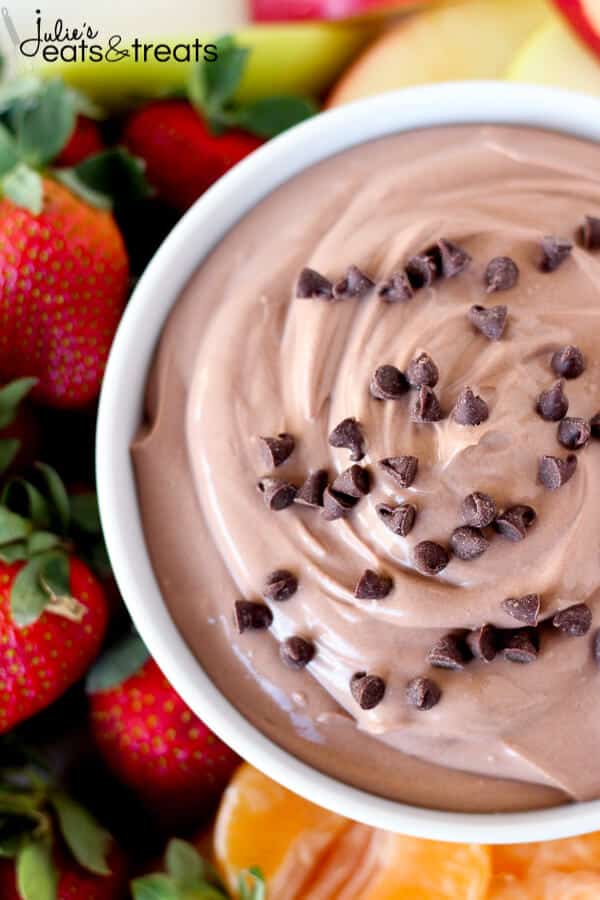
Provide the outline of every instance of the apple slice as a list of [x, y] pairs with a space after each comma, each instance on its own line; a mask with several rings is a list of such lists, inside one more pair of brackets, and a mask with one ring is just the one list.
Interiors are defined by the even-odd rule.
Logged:
[[575, 32], [596, 54], [600, 56], [600, 0], [554, 0], [555, 5], [563, 14]]
[[426, 0], [250, 0], [250, 8], [251, 18], [255, 21], [272, 22], [298, 20], [333, 20], [356, 17], [376, 13], [385, 13], [425, 4]]
[[520, 51], [509, 68], [507, 76], [512, 81], [551, 85], [593, 94], [600, 94], [600, 64], [592, 53], [576, 39], [561, 19], [556, 19], [549, 22], [537, 31]]
[[501, 78], [518, 49], [528, 37], [549, 15], [544, 0], [465, 0], [453, 5], [433, 7], [410, 16], [386, 33], [365, 51], [342, 77], [330, 96], [328, 106], [334, 106], [380, 92], [423, 83], [468, 79]]

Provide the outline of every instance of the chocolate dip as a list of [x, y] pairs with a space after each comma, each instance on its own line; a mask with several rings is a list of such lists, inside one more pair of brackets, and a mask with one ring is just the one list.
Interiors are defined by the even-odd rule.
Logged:
[[[600, 797], [600, 672], [592, 649], [600, 618], [600, 441], [585, 429], [600, 407], [600, 255], [594, 251], [594, 222], [580, 235], [585, 216], [600, 216], [600, 150], [590, 143], [536, 130], [471, 126], [420, 131], [372, 142], [317, 165], [279, 188], [232, 229], [193, 276], [166, 324], [149, 378], [146, 416], [132, 449], [146, 539], [160, 588], [177, 625], [208, 675], [245, 717], [278, 744], [323, 772], [385, 797], [442, 809], [484, 811], [528, 809]], [[368, 470], [368, 494], [360, 491], [336, 519], [302, 502], [271, 510], [256, 485], [267, 476], [299, 488], [310, 473], [325, 468], [335, 506], [334, 479], [354, 464]], [[342, 285], [336, 300], [297, 281], [307, 266], [333, 286], [341, 281], [354, 265], [371, 280], [353, 295]], [[355, 419], [364, 437], [363, 457], [328, 436], [346, 419]], [[298, 588], [282, 600], [265, 584], [276, 569], [293, 574]], [[442, 272], [439, 240], [464, 253], [457, 271]], [[291, 435], [275, 467], [261, 438]], [[388, 286], [393, 275], [414, 287], [412, 299], [393, 297]], [[413, 456], [418, 462], [401, 481], [388, 461]], [[238, 601], [268, 604], [255, 621], [251, 607], [233, 612]], [[484, 625], [491, 640], [490, 662], [480, 657]], [[474, 491], [487, 496], [483, 506], [464, 502]], [[569, 346], [580, 352], [570, 372]], [[422, 277], [433, 258], [431, 278]]]

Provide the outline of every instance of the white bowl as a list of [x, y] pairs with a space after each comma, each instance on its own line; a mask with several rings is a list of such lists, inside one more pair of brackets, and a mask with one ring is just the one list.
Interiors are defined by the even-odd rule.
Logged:
[[306, 765], [261, 734], [213, 685], [172, 621], [157, 584], [145, 544], [129, 447], [141, 420], [147, 373], [163, 326], [184, 285], [208, 253], [245, 213], [283, 182], [314, 163], [357, 144], [386, 135], [429, 126], [472, 123], [493, 123], [537, 126], [600, 142], [600, 101], [582, 95], [538, 87], [487, 82], [433, 85], [378, 96], [327, 112], [285, 133], [239, 164], [198, 200], [163, 243], [142, 277], [130, 301], [114, 341], [102, 389], [97, 433], [97, 473], [101, 518], [116, 579], [138, 631], [162, 670], [184, 700], [221, 738], [249, 762], [291, 790], [342, 815], [375, 827], [438, 840], [491, 843], [545, 840], [578, 834], [600, 828], [600, 800], [523, 813], [471, 814], [429, 810], [388, 800], [349, 786]]

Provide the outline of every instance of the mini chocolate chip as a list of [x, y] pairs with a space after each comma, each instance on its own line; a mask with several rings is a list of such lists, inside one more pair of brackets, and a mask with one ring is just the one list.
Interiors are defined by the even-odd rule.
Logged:
[[397, 457], [390, 457], [379, 461], [378, 465], [403, 488], [407, 488], [411, 486], [415, 479], [418, 468], [418, 458], [413, 456], [399, 456]]
[[315, 647], [313, 643], [299, 636], [292, 636], [283, 641], [280, 645], [280, 656], [282, 660], [288, 667], [298, 670], [305, 668], [315, 655]]
[[568, 449], [575, 450], [580, 449], [586, 446], [591, 436], [591, 430], [590, 426], [584, 419], [575, 417], [567, 417], [562, 420], [558, 427], [558, 440], [561, 445]]
[[535, 633], [532, 628], [522, 628], [504, 635], [503, 655], [505, 659], [511, 662], [522, 664], [528, 664], [534, 662], [537, 658], [538, 653], [537, 640]]
[[283, 569], [273, 571], [266, 577], [262, 595], [265, 599], [278, 602], [286, 601], [296, 593], [298, 586], [298, 581], [295, 575], [288, 570]]
[[425, 385], [434, 388], [439, 379], [439, 371], [436, 365], [429, 355], [423, 352], [410, 362], [406, 372], [406, 379], [411, 386], [416, 388]]
[[592, 651], [594, 659], [598, 667], [600, 667], [600, 628], [595, 633], [592, 643]]
[[552, 621], [553, 626], [569, 636], [583, 636], [589, 631], [592, 621], [592, 612], [588, 605], [584, 603], [578, 603], [561, 610], [554, 615]]
[[450, 546], [455, 556], [462, 560], [472, 560], [481, 556], [489, 547], [489, 542], [480, 530], [474, 527], [468, 526], [461, 526], [453, 531], [450, 540]]
[[506, 324], [508, 312], [507, 307], [503, 305], [498, 305], [487, 308], [481, 305], [474, 305], [469, 310], [468, 317], [472, 325], [478, 330], [487, 338], [492, 341], [500, 340], [504, 332]]
[[272, 612], [266, 604], [250, 601], [236, 601], [234, 609], [234, 616], [237, 627], [240, 634], [250, 630], [259, 630], [269, 628], [273, 620]]
[[363, 458], [365, 452], [364, 445], [364, 437], [362, 428], [359, 422], [354, 418], [346, 418], [339, 423], [329, 435], [329, 444], [334, 447], [339, 448], [346, 448], [351, 451], [350, 458], [353, 461], [358, 461]]
[[264, 501], [268, 508], [274, 511], [280, 511], [290, 506], [294, 501], [297, 494], [297, 488], [293, 485], [280, 479], [269, 477], [263, 477], [257, 484], [258, 489], [263, 493]]
[[591, 418], [590, 423], [590, 428], [591, 436], [596, 439], [600, 438], [600, 411]]
[[584, 222], [580, 230], [580, 237], [583, 247], [588, 250], [596, 250], [600, 249], [600, 218], [586, 215]]
[[370, 492], [370, 474], [367, 468], [354, 464], [336, 477], [331, 486], [332, 492], [336, 495], [341, 493], [350, 497], [358, 499]]
[[438, 574], [448, 565], [450, 558], [446, 549], [441, 545], [431, 541], [422, 541], [415, 546], [413, 552], [413, 558], [417, 567], [423, 574], [432, 575]]
[[553, 355], [551, 361], [551, 367], [556, 374], [568, 379], [574, 379], [580, 376], [584, 372], [586, 365], [584, 356], [580, 349], [573, 345], [567, 345], [557, 350]]
[[461, 505], [461, 514], [465, 523], [476, 528], [483, 528], [489, 526], [494, 520], [497, 514], [497, 509], [496, 504], [492, 497], [484, 493], [479, 492], [475, 492], [465, 497]]
[[541, 271], [548, 273], [553, 272], [570, 256], [574, 245], [570, 241], [554, 236], [545, 236], [542, 241], [541, 246], [541, 252], [540, 267]]
[[292, 435], [285, 433], [281, 433], [276, 437], [259, 437], [263, 457], [267, 466], [277, 467], [284, 463], [294, 450], [295, 446], [295, 440]]
[[536, 409], [539, 415], [544, 419], [548, 421], [558, 421], [564, 417], [568, 411], [569, 403], [568, 399], [564, 393], [564, 381], [559, 380], [550, 388], [541, 392], [537, 400]]
[[418, 290], [425, 287], [429, 287], [438, 276], [438, 268], [435, 257], [430, 253], [424, 253], [413, 256], [408, 262], [406, 268], [406, 274], [413, 290]]
[[373, 281], [363, 272], [358, 267], [351, 265], [347, 270], [345, 277], [336, 283], [333, 293], [336, 299], [354, 298], [355, 297], [361, 298], [367, 295], [375, 286]]
[[417, 512], [416, 506], [408, 503], [394, 507], [384, 504], [378, 504], [376, 508], [376, 512], [383, 523], [394, 533], [403, 537], [407, 536], [413, 528]]
[[432, 256], [438, 256], [437, 269], [443, 278], [452, 278], [462, 273], [469, 265], [472, 260], [471, 256], [461, 247], [445, 239], [440, 239], [437, 243], [435, 251], [429, 251]]
[[512, 289], [517, 284], [519, 277], [519, 269], [516, 263], [510, 257], [496, 257], [490, 261], [486, 269], [484, 278], [486, 286], [486, 292], [490, 293]]
[[546, 455], [540, 458], [538, 472], [539, 481], [547, 488], [551, 490], [556, 490], [568, 482], [575, 472], [577, 465], [577, 458], [574, 454], [570, 454], [564, 459]]
[[461, 392], [458, 397], [452, 414], [454, 421], [461, 425], [468, 426], [477, 426], [488, 419], [489, 415], [489, 409], [487, 404], [479, 395], [475, 395], [470, 387], [466, 387]]
[[300, 488], [295, 498], [295, 502], [311, 507], [323, 507], [323, 497], [328, 481], [328, 474], [327, 470], [321, 469], [309, 474]]
[[428, 653], [427, 660], [432, 667], [456, 670], [463, 669], [465, 665], [469, 660], [469, 653], [464, 641], [454, 634], [448, 634], [438, 640]]
[[510, 616], [527, 625], [537, 626], [540, 609], [540, 599], [538, 594], [533, 593], [516, 598], [508, 598], [502, 601], [501, 606], [504, 611]]
[[517, 542], [523, 540], [526, 536], [526, 532], [534, 523], [537, 517], [535, 510], [531, 507], [526, 505], [516, 505], [508, 508], [498, 515], [494, 523], [495, 530], [504, 537], [513, 542]]
[[323, 497], [324, 504], [323, 513], [323, 517], [328, 521], [333, 521], [348, 515], [358, 502], [356, 498], [342, 493], [334, 492], [330, 486], [325, 489]]
[[354, 596], [358, 599], [378, 600], [383, 599], [390, 593], [393, 587], [393, 582], [392, 578], [386, 575], [381, 575], [369, 569], [366, 569], [355, 587]]
[[412, 421], [419, 424], [436, 422], [442, 419], [444, 415], [437, 397], [433, 389], [423, 383], [418, 389], [410, 408], [410, 417]]
[[406, 696], [409, 704], [419, 710], [424, 711], [431, 709], [440, 701], [442, 692], [437, 683], [428, 678], [422, 677], [417, 677], [409, 681], [406, 688]]
[[475, 658], [487, 663], [494, 660], [498, 651], [498, 635], [497, 630], [491, 624], [485, 624], [481, 628], [469, 633], [466, 638], [467, 645], [472, 654]]
[[396, 367], [392, 365], [382, 365], [376, 369], [370, 384], [370, 393], [375, 399], [382, 400], [393, 400], [399, 398], [409, 390], [409, 385], [403, 373]]
[[396, 272], [387, 280], [381, 283], [377, 287], [377, 295], [385, 302], [391, 303], [408, 301], [413, 298], [414, 292], [409, 280], [405, 272]]
[[350, 687], [353, 698], [363, 710], [369, 710], [375, 708], [383, 699], [385, 692], [385, 682], [381, 677], [363, 672], [358, 672], [351, 677]]
[[303, 299], [318, 299], [329, 300], [333, 299], [333, 287], [331, 282], [317, 271], [311, 268], [305, 267], [300, 274], [297, 284], [296, 297]]

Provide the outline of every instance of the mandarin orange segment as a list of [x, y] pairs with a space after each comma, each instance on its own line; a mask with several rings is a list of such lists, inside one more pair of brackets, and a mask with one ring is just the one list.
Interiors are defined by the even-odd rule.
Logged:
[[240, 871], [254, 865], [259, 866], [267, 879], [269, 900], [296, 900], [301, 896], [302, 886], [309, 878], [318, 861], [348, 824], [348, 820], [322, 809], [286, 790], [249, 765], [244, 763], [237, 771], [224, 794], [216, 820], [214, 840], [215, 859], [228, 886], [235, 892]]
[[568, 873], [584, 871], [600, 874], [600, 832], [574, 838], [518, 845], [502, 845], [492, 848], [492, 857], [494, 872], [500, 874], [506, 873], [524, 879], [527, 875], [542, 873], [548, 871], [560, 871]]
[[338, 900], [343, 897], [357, 898], [361, 896], [361, 892], [376, 872], [379, 864], [378, 855], [378, 844], [379, 832], [364, 825], [350, 822], [320, 858], [309, 879], [303, 886], [300, 900]]
[[547, 871], [536, 876], [531, 876], [523, 881], [509, 875], [498, 875], [493, 880], [487, 900], [598, 900], [600, 896], [600, 877], [598, 873], [585, 871], [568, 873], [557, 871]]
[[341, 893], [338, 900], [487, 900], [491, 874], [491, 858], [488, 848], [481, 846], [438, 842], [406, 837], [377, 831], [377, 850], [379, 866], [367, 885], [359, 894]]
[[493, 876], [488, 894], [486, 900], [532, 900], [531, 896], [528, 890], [526, 883], [515, 875], [507, 874], [499, 874]]

